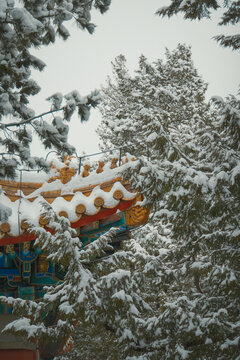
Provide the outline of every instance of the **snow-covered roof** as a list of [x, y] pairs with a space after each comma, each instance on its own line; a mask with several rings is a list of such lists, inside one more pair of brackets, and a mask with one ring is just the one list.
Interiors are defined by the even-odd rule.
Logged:
[[115, 160], [104, 166], [102, 161], [97, 170], [90, 171], [89, 166], [83, 166], [84, 169], [80, 175], [74, 175], [75, 169], [69, 165], [59, 168], [54, 165], [48, 176], [44, 182], [38, 182], [38, 177], [36, 176], [29, 181], [16, 181], [0, 180], [0, 184], [3, 190], [0, 196], [0, 202], [11, 209], [12, 213], [6, 222], [0, 224], [0, 237], [2, 238], [18, 236], [27, 230], [28, 225], [27, 222], [37, 226], [47, 226], [42, 202], [46, 201], [50, 203], [54, 210], [60, 215], [67, 217], [70, 221], [72, 225], [79, 224], [79, 219], [93, 216], [106, 209], [123, 209], [123, 202], [130, 207], [133, 200], [137, 197], [137, 193], [132, 191], [128, 182], [122, 182], [121, 174], [125, 167], [130, 165], [129, 162], [117, 167]]

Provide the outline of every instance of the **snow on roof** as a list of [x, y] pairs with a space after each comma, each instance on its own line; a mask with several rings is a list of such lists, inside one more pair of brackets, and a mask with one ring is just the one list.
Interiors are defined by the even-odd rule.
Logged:
[[[71, 223], [78, 221], [83, 214], [79, 211], [83, 211], [84, 215], [95, 215], [103, 208], [116, 208], [120, 201], [124, 201], [133, 200], [137, 194], [129, 192], [119, 181], [113, 184], [111, 189], [109, 192], [102, 190], [99, 185], [94, 188], [89, 196], [84, 195], [81, 191], [75, 193], [70, 201], [65, 200], [65, 198], [61, 196], [56, 197], [51, 205], [55, 211], [59, 214], [63, 213], [67, 216]], [[0, 202], [4, 203], [4, 205], [10, 207], [12, 211], [12, 213], [7, 222], [10, 226], [10, 232], [12, 236], [19, 236], [19, 224], [23, 221], [27, 221], [36, 226], [39, 226], [40, 217], [43, 215], [44, 211], [41, 203], [46, 200], [41, 196], [36, 197], [32, 202], [25, 198], [19, 199], [13, 202], [3, 193], [0, 196]], [[120, 193], [121, 198], [117, 199], [115, 198]]]
[[[3, 237], [7, 234], [11, 236], [18, 236], [20, 228], [26, 221], [38, 227], [43, 217], [44, 210], [42, 204], [43, 201], [48, 201], [56, 212], [61, 215], [67, 216], [71, 223], [77, 222], [83, 215], [87, 216], [97, 214], [102, 208], [111, 209], [116, 208], [120, 202], [132, 200], [137, 196], [137, 192], [132, 192], [128, 183], [123, 183], [121, 179], [121, 172], [131, 165], [131, 161], [118, 167], [111, 169], [108, 163], [104, 168], [100, 174], [94, 171], [87, 176], [77, 175], [73, 176], [67, 183], [63, 184], [60, 177], [53, 180], [47, 179], [53, 182], [36, 183], [32, 182], [26, 183], [13, 182], [4, 180], [0, 180], [3, 190], [0, 196], [0, 202], [11, 209], [12, 213], [7, 222], [0, 225], [0, 229]], [[51, 178], [52, 172], [49, 176]]]

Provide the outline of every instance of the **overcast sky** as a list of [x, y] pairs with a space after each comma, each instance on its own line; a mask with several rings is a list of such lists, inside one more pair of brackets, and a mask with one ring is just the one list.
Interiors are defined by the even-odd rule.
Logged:
[[[183, 20], [181, 16], [176, 16], [170, 19], [157, 17], [154, 13], [160, 7], [169, 2], [164, 0], [113, 0], [109, 10], [104, 16], [94, 11], [92, 20], [97, 26], [95, 33], [91, 35], [76, 28], [76, 25], [69, 23], [68, 29], [71, 33], [71, 37], [66, 42], [59, 40], [54, 44], [34, 52], [34, 54], [43, 60], [47, 65], [42, 73], [34, 71], [33, 76], [42, 88], [41, 93], [33, 98], [31, 104], [37, 114], [49, 110], [49, 103], [44, 100], [55, 92], [67, 93], [77, 88], [81, 95], [85, 95], [105, 83], [107, 75], [111, 75], [111, 61], [121, 53], [127, 58], [128, 66], [131, 71], [136, 69], [139, 56], [143, 54], [151, 61], [164, 57], [165, 48], [174, 49], [178, 43], [185, 43], [192, 46], [192, 53], [195, 66], [205, 81], [209, 84], [207, 98], [213, 95], [225, 96], [231, 93], [236, 95], [238, 89], [240, 74], [240, 57], [238, 53], [226, 48], [221, 48], [215, 41], [211, 39], [214, 35], [223, 33], [227, 34], [236, 33], [238, 29], [230, 27], [217, 26], [222, 12], [215, 13], [212, 20], [190, 21]], [[75, 146], [79, 155], [83, 151], [90, 153], [98, 151], [98, 140], [95, 130], [101, 119], [100, 112], [93, 110], [89, 122], [82, 125], [76, 115], [72, 120], [69, 141]], [[39, 153], [38, 145], [33, 148]]]

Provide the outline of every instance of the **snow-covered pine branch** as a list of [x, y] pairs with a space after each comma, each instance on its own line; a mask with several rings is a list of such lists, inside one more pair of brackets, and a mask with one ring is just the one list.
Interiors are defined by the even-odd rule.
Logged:
[[[199, 20], [205, 18], [211, 19], [212, 13], [220, 8], [224, 9], [221, 20], [218, 24], [222, 26], [225, 25], [235, 25], [239, 22], [240, 18], [240, 5], [239, 1], [230, 1], [208, 0], [171, 0], [170, 5], [161, 7], [157, 10], [156, 14], [163, 17], [171, 17], [179, 13], [183, 13], [184, 19], [196, 20], [195, 19]], [[223, 47], [230, 47], [234, 50], [239, 50], [240, 46], [240, 34], [233, 35], [226, 36], [222, 35], [218, 35], [213, 38], [220, 43]]]
[[[75, 149], [68, 144], [67, 138], [68, 132], [68, 125], [64, 122], [69, 121], [75, 110], [82, 121], [88, 120], [91, 108], [99, 104], [99, 95], [97, 91], [83, 97], [75, 90], [65, 96], [66, 103], [62, 105], [63, 95], [58, 92], [48, 98], [52, 104], [51, 108], [40, 115], [36, 115], [33, 109], [29, 108], [29, 97], [37, 95], [41, 88], [31, 76], [32, 69], [43, 70], [46, 64], [31, 53], [32, 48], [37, 48], [54, 43], [57, 35], [66, 41], [70, 34], [64, 24], [70, 20], [75, 21], [80, 29], [93, 32], [95, 26], [91, 22], [91, 13], [93, 6], [102, 13], [108, 10], [111, 0], [102, 0], [56, 1], [48, 0], [43, 2], [35, 1], [28, 1], [16, 2], [12, 0], [2, 0], [0, 4], [0, 30], [1, 34], [0, 45], [1, 52], [0, 57], [0, 138], [1, 156], [0, 176], [4, 178], [15, 178], [17, 169], [22, 165], [27, 168], [35, 169], [39, 166], [48, 169], [42, 157], [31, 157], [30, 146], [33, 134], [37, 134], [46, 148], [54, 148], [59, 152], [72, 153]], [[52, 120], [47, 122], [41, 118], [49, 114], [53, 115]], [[55, 112], [61, 110], [62, 116], [55, 116]]]

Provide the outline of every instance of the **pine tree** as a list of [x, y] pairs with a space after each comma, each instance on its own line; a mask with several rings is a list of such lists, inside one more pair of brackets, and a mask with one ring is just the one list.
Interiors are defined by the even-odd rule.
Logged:
[[[222, 7], [226, 9], [223, 14], [219, 25], [235, 25], [239, 22], [240, 16], [240, 1], [234, 1], [200, 0], [190, 0], [192, 1], [184, 0], [171, 0], [171, 5], [162, 7], [155, 13], [158, 15], [163, 17], [166, 16], [170, 17], [179, 13], [183, 13], [185, 19], [193, 20], [197, 19], [199, 20], [203, 18], [211, 18], [211, 11], [216, 10]], [[237, 34], [228, 36], [222, 35], [218, 35], [214, 37], [222, 46], [226, 47], [230, 47], [234, 50], [239, 50], [240, 46], [240, 34]]]
[[[128, 171], [132, 184], [146, 194], [146, 199], [153, 203], [153, 219], [145, 228], [139, 229], [135, 237], [128, 246], [136, 260], [131, 280], [141, 285], [143, 299], [152, 309], [142, 313], [142, 321], [137, 323], [135, 335], [138, 339], [139, 349], [148, 359], [197, 359], [230, 359], [236, 358], [239, 351], [239, 315], [240, 311], [238, 299], [239, 289], [240, 257], [238, 246], [240, 230], [239, 213], [239, 99], [230, 96], [226, 101], [217, 97], [212, 100], [213, 104], [207, 104], [204, 98], [206, 86], [198, 74], [192, 63], [190, 49], [180, 44], [175, 51], [166, 53], [166, 62], [158, 61], [150, 65], [145, 58], [141, 56], [136, 74], [130, 79], [126, 75], [125, 80], [131, 87], [126, 96], [127, 108], [126, 114], [119, 119], [116, 94], [121, 93], [121, 100], [124, 95], [115, 81], [114, 103], [111, 96], [112, 83], [103, 89], [103, 98], [102, 109], [103, 121], [98, 131], [104, 142], [108, 134], [115, 147], [125, 143], [125, 132], [129, 127], [131, 142], [129, 148], [136, 159], [134, 172]], [[108, 114], [111, 114], [111, 127], [106, 137], [104, 131], [109, 121]]]

